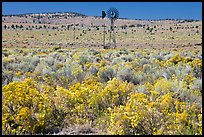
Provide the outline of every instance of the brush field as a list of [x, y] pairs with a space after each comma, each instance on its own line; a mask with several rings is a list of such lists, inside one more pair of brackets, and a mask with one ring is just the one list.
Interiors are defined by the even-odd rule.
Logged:
[[[153, 29], [130, 27], [126, 29], [116, 28], [116, 39], [117, 45], [116, 49], [103, 49], [103, 27], [98, 27], [76, 28], [76, 39], [73, 41], [73, 28], [51, 29], [17, 29], [7, 28], [2, 30], [2, 134], [53, 134], [57, 135], [68, 134], [98, 134], [143, 135], [202, 135], [202, 41], [201, 26], [196, 22], [194, 26], [199, 26], [185, 30], [181, 28], [174, 32], [170, 30], [164, 30], [152, 27]], [[11, 23], [3, 23], [2, 28], [4, 25], [11, 26]], [[107, 30], [106, 39], [106, 44], [109, 39]], [[31, 23], [31, 27], [37, 25]]]

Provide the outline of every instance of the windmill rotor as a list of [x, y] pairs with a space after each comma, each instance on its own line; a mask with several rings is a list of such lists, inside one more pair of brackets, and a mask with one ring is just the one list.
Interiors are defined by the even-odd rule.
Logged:
[[110, 8], [106, 11], [108, 12], [106, 13], [108, 18], [115, 20], [118, 19], [119, 15], [119, 11], [115, 8]]

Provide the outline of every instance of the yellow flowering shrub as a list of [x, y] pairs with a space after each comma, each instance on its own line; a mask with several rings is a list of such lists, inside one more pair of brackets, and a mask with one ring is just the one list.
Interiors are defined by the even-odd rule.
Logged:
[[125, 103], [126, 98], [129, 92], [131, 92], [133, 89], [133, 85], [129, 83], [120, 81], [115, 78], [111, 79], [113, 80], [108, 81], [107, 85], [104, 88], [104, 89], [99, 90], [93, 94], [93, 96], [88, 100], [89, 106], [94, 108], [96, 111], [101, 110], [103, 110], [109, 107], [117, 106]]
[[[133, 135], [138, 134], [153, 134], [153, 130], [152, 128], [158, 125], [156, 125], [160, 115], [154, 110], [151, 108], [155, 105], [154, 104], [153, 102], [148, 103], [148, 96], [142, 93], [130, 93], [129, 96], [129, 98], [126, 104], [127, 105], [120, 106], [110, 110], [110, 115], [111, 119], [110, 121], [110, 125], [108, 128], [108, 132], [111, 134], [121, 134], [119, 135], [129, 134]], [[150, 125], [153, 119], [153, 117], [155, 121], [154, 125]]]
[[197, 58], [195, 59], [191, 62], [189, 62], [187, 63], [193, 67], [198, 67], [202, 69], [202, 60], [201, 60]]
[[154, 86], [156, 91], [159, 92], [165, 93], [169, 92], [169, 91], [173, 85], [169, 82], [171, 81], [166, 80], [168, 79], [163, 78], [158, 80], [157, 81]]
[[38, 84], [34, 81], [32, 79], [28, 78], [21, 82], [13, 82], [8, 85], [4, 86], [2, 90], [2, 120], [3, 118], [2, 125], [2, 129], [3, 129], [5, 133], [9, 134], [13, 133], [10, 131], [15, 130], [15, 134], [32, 133], [30, 134], [37, 133], [44, 133], [51, 125], [51, 127], [56, 126], [51, 124], [53, 121], [57, 126], [59, 123], [59, 119], [55, 119], [54, 113], [55, 107], [53, 106], [53, 102], [51, 98], [50, 93], [53, 89], [45, 86], [40, 88], [39, 84]]
[[120, 135], [129, 134], [150, 134], [148, 135], [155, 134], [155, 135], [160, 134], [201, 134], [202, 130], [200, 126], [201, 119], [197, 118], [196, 115], [202, 116], [202, 111], [198, 110], [198, 106], [195, 104], [191, 105], [187, 103], [183, 102], [179, 102], [177, 99], [173, 99], [171, 93], [168, 93], [159, 98], [154, 102], [149, 102], [150, 97], [142, 93], [133, 93], [135, 94], [130, 93], [130, 97], [125, 106], [114, 107], [113, 109], [109, 109], [110, 113], [110, 122], [109, 126], [107, 130], [110, 134], [122, 134]]
[[173, 64], [177, 64], [179, 62], [184, 62], [185, 58], [184, 60], [184, 57], [178, 54], [175, 55], [168, 60], [169, 61], [175, 63]]

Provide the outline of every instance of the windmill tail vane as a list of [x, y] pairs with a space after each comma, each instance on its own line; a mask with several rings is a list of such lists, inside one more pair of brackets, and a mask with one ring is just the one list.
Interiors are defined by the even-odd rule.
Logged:
[[105, 18], [106, 14], [105, 11], [102, 11], [102, 19]]

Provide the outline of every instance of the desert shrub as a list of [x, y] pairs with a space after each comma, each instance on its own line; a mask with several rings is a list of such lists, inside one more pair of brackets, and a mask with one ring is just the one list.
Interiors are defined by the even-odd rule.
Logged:
[[120, 64], [122, 62], [123, 62], [125, 61], [120, 58], [122, 57], [117, 57], [113, 59], [112, 62], [113, 65]]
[[190, 64], [193, 70], [193, 73], [195, 77], [200, 78], [202, 73], [202, 60], [201, 60], [197, 58], [195, 59], [191, 62], [188, 62], [189, 66]]
[[19, 67], [18, 69], [25, 73], [26, 72], [34, 72], [36, 66], [33, 65], [35, 64], [31, 64], [28, 62], [22, 62], [22, 63]]
[[176, 68], [175, 71], [176, 76], [179, 78], [181, 78], [185, 76], [186, 74], [185, 69], [184, 71], [185, 67], [185, 66], [179, 64]]
[[89, 70], [90, 74], [94, 76], [97, 76], [97, 74], [99, 70], [97, 67], [91, 66]]
[[202, 68], [198, 67], [194, 67], [193, 70], [193, 75], [197, 78], [201, 78], [202, 76]]
[[173, 54], [171, 53], [167, 54], [164, 56], [164, 58], [165, 60], [169, 60], [172, 56], [173, 58]]
[[104, 58], [106, 56], [107, 57], [111, 57], [111, 55], [115, 52], [112, 51], [108, 51], [110, 52], [104, 53]]
[[137, 86], [136, 89], [137, 92], [140, 93], [148, 94], [149, 96], [150, 91], [149, 90], [145, 84], [141, 85], [143, 84], [141, 84]]
[[86, 64], [87, 62], [91, 62], [91, 59], [87, 56], [83, 55], [85, 56], [80, 56], [79, 60], [79, 64], [82, 65]]
[[125, 68], [123, 69], [117, 73], [117, 77], [123, 81], [127, 81], [128, 83], [131, 82], [134, 84], [139, 84], [139, 81], [134, 74], [133, 70], [132, 70], [129, 68]]
[[105, 67], [99, 70], [97, 75], [99, 76], [102, 82], [106, 82], [110, 80], [116, 76], [116, 74], [114, 70], [115, 69], [113, 69], [110, 67]]
[[121, 60], [122, 59], [126, 62], [132, 62], [134, 57], [135, 56], [129, 55], [125, 55], [127, 56], [121, 56]]
[[194, 79], [192, 82], [192, 86], [191, 84], [190, 89], [195, 90], [202, 91], [202, 79]]
[[112, 60], [117, 57], [120, 57], [120, 54], [116, 52], [112, 52], [114, 53], [109, 53], [110, 60]]
[[143, 56], [141, 52], [137, 52], [136, 56], [138, 56], [136, 57], [141, 59]]
[[[156, 53], [152, 53], [148, 56], [152, 59], [156, 59], [160, 61], [164, 60], [164, 57], [166, 54], [162, 53], [164, 54], [164, 56], [160, 55], [154, 54]], [[161, 53], [160, 52], [160, 54], [161, 54]]]
[[120, 54], [128, 54], [128, 51], [124, 48], [122, 49], [121, 49], [117, 52]]
[[143, 58], [139, 60], [139, 66], [143, 66], [145, 64], [149, 64], [149, 60], [148, 60], [144, 58]]
[[[49, 66], [45, 61], [41, 61], [40, 64], [39, 62], [34, 71], [35, 74], [42, 75], [48, 73], [50, 74], [51, 72], [50, 73], [51, 69]], [[42, 73], [43, 68], [44, 70]]]
[[68, 87], [68, 84], [74, 81], [74, 78], [75, 80], [73, 73], [72, 75], [72, 71], [70, 67], [68, 66], [66, 66], [56, 71], [56, 74], [54, 76], [55, 81], [57, 85], [64, 87]]
[[168, 51], [161, 51], [159, 55], [163, 57], [166, 55], [170, 54], [170, 52]]
[[15, 58], [4, 57], [2, 60], [2, 68], [6, 69], [7, 70], [13, 70], [13, 64], [15, 60]]
[[175, 75], [175, 68], [173, 67], [169, 67], [165, 69], [162, 71], [162, 76], [166, 78], [166, 79], [170, 79], [173, 75], [174, 73]]
[[82, 83], [82, 81], [83, 81], [85, 77], [85, 73], [84, 72], [80, 72], [76, 74], [75, 75], [76, 82], [78, 82]]
[[162, 70], [161, 70], [157, 68], [152, 68], [151, 70], [151, 74], [150, 72], [151, 76], [150, 74], [151, 80], [150, 81], [152, 82], [160, 78], [161, 77], [163, 77]]
[[133, 80], [134, 82], [132, 83], [137, 84], [138, 82], [139, 80], [139, 83], [143, 83], [144, 85], [144, 83], [147, 79], [147, 75], [145, 75], [142, 71], [138, 71], [140, 72], [135, 73], [135, 76]]
[[13, 80], [14, 76], [13, 71], [6, 70], [2, 70], [2, 84], [5, 85], [10, 84], [8, 83], [13, 82]]
[[89, 49], [88, 52], [88, 54], [96, 55], [101, 53], [100, 52], [92, 49]]
[[53, 57], [52, 56], [48, 56], [45, 60], [45, 62], [49, 65], [47, 66], [52, 67], [53, 66], [55, 61]]
[[151, 68], [152, 68], [150, 64], [145, 64], [144, 63], [143, 68], [144, 73], [146, 73], [150, 72]]

